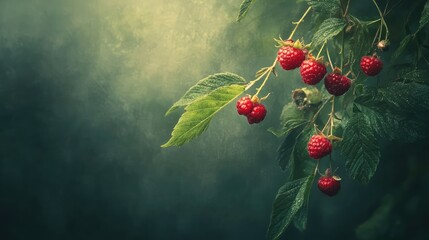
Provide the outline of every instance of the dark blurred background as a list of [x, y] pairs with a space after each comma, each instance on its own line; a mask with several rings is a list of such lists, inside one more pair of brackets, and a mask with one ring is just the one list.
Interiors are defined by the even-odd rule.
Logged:
[[[281, 141], [266, 130], [277, 125], [282, 106], [289, 101], [292, 89], [303, 86], [297, 73], [281, 73], [278, 79], [271, 81], [266, 91], [272, 93], [266, 104], [270, 111], [262, 124], [249, 126], [244, 118], [238, 116], [232, 104], [216, 116], [208, 130], [196, 140], [180, 148], [159, 148], [168, 139], [181, 111], [164, 118], [165, 111], [196, 81], [215, 72], [235, 72], [250, 80], [259, 68], [271, 64], [276, 54], [272, 37], [287, 36], [293, 27], [290, 23], [298, 19], [306, 8], [306, 4], [288, 0], [256, 1], [247, 18], [241, 23], [234, 22], [241, 0], [206, 1], [128, 0], [31, 0], [0, 0], [0, 239], [263, 239], [268, 226], [272, 202], [277, 191], [287, 178], [276, 163], [276, 149]], [[426, 239], [428, 234], [429, 208], [428, 140], [408, 144], [384, 143], [381, 162], [375, 176], [368, 185], [361, 185], [348, 179], [343, 168], [338, 171], [344, 176], [341, 193], [335, 198], [325, 197], [314, 188], [311, 196], [308, 229], [301, 233], [291, 227], [287, 232], [287, 239]], [[355, 1], [352, 13], [378, 16], [370, 1]], [[401, 22], [401, 15], [390, 15], [393, 42], [400, 41], [402, 29], [395, 35], [395, 22]], [[303, 27], [298, 36], [311, 36]], [[334, 160], [339, 163], [345, 160], [338, 157]]]

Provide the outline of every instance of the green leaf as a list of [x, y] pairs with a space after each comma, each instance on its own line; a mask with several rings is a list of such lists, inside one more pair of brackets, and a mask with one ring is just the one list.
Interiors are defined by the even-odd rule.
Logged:
[[379, 163], [380, 151], [377, 139], [373, 134], [368, 117], [361, 112], [357, 112], [350, 119], [345, 127], [343, 139], [340, 146], [341, 146], [342, 154], [346, 157], [347, 161], [345, 165], [350, 176], [354, 179], [367, 184], [376, 171], [378, 163]]
[[292, 181], [285, 184], [280, 188], [278, 192], [274, 201], [272, 213], [267, 235], [268, 239], [273, 240], [279, 239], [285, 230], [292, 221], [297, 213], [301, 208], [306, 201], [309, 196], [309, 194], [314, 177], [314, 175], [310, 175], [310, 176]]
[[427, 97], [429, 93], [429, 86], [423, 85], [412, 82], [406, 83], [397, 82], [375, 91], [367, 91], [367, 93], [356, 98], [355, 101], [360, 107], [361, 111], [368, 117], [372, 129], [380, 136], [384, 138], [399, 140], [403, 142], [409, 142], [424, 137], [425, 126], [418, 120], [425, 117], [425, 113], [429, 110], [429, 100]]
[[287, 135], [282, 143], [278, 149], [278, 157], [277, 157], [280, 167], [284, 170], [289, 170], [290, 178], [292, 180], [306, 176], [310, 174], [315, 165], [315, 161], [309, 158], [306, 150], [307, 146], [308, 139], [313, 135], [315, 131], [312, 125], [303, 125], [294, 129]]
[[423, 69], [417, 68], [419, 69], [414, 69], [410, 71], [404, 72], [404, 73], [400, 75], [400, 78], [406, 81], [409, 81], [419, 83], [428, 84], [429, 82], [429, 69]]
[[287, 135], [278, 149], [278, 154], [277, 159], [282, 170], [284, 170], [287, 168], [292, 170], [294, 165], [294, 150], [297, 136], [299, 135], [302, 130], [302, 128], [298, 128], [294, 129]]
[[429, 1], [427, 1], [421, 14], [420, 20], [419, 23], [419, 27], [415, 34], [417, 34], [429, 21]]
[[[372, 129], [376, 132], [378, 136], [391, 140], [398, 140], [402, 142], [411, 142], [424, 137], [423, 130], [425, 126], [418, 122], [405, 116], [398, 115], [390, 112], [388, 108], [380, 109], [379, 106], [372, 104], [365, 105], [365, 104], [359, 104], [360, 108], [364, 114], [368, 117]], [[357, 98], [357, 103], [359, 100]]]
[[270, 129], [268, 130], [278, 137], [284, 136], [289, 134], [292, 130], [301, 126], [308, 123], [309, 122], [307, 114], [308, 116], [308, 111], [298, 109], [296, 105], [291, 102], [284, 106], [280, 117], [281, 123], [282, 128], [280, 130], [276, 130]]
[[299, 211], [296, 214], [293, 221], [294, 221], [294, 225], [298, 230], [302, 232], [303, 231], [306, 229], [308, 216], [308, 205], [310, 197], [311, 189], [313, 184], [312, 183], [314, 180], [314, 175], [310, 175], [313, 176], [313, 179], [310, 179], [310, 182], [306, 189], [304, 196], [304, 201], [303, 205]]
[[316, 12], [327, 14], [339, 14], [341, 11], [340, 4], [338, 0], [306, 0], [307, 4], [313, 8]]
[[319, 28], [314, 35], [312, 41], [312, 47], [315, 47], [320, 45], [324, 42], [332, 38], [337, 35], [343, 30], [346, 25], [346, 23], [343, 19], [337, 18], [331, 18], [327, 19], [323, 22], [322, 23]]
[[238, 85], [232, 85], [219, 88], [207, 95], [195, 101], [186, 107], [184, 112], [180, 118], [173, 131], [170, 140], [160, 147], [180, 146], [188, 142], [199, 135], [206, 130], [211, 120], [217, 112], [218, 112], [237, 97], [244, 92], [246, 86]]
[[380, 89], [378, 97], [376, 100], [380, 101], [384, 101], [392, 111], [399, 113], [421, 115], [419, 114], [424, 113], [429, 110], [429, 86], [412, 82], [410, 83], [396, 82], [384, 88]]
[[412, 38], [412, 35], [408, 35], [404, 37], [402, 41], [401, 41], [399, 46], [393, 54], [391, 60], [393, 62], [403, 53], [409, 44]]
[[218, 74], [211, 75], [201, 80], [195, 85], [188, 90], [167, 112], [166, 115], [170, 114], [171, 112], [180, 107], [189, 105], [196, 100], [210, 93], [219, 88], [224, 86], [237, 85], [245, 84], [246, 82], [244, 78], [235, 74], [231, 73], [216, 73]]
[[255, 0], [243, 0], [243, 2], [241, 4], [238, 16], [236, 21], [238, 22], [242, 20], [247, 14], [252, 4]]
[[[353, 22], [353, 27], [352, 27], [350, 32], [346, 32], [346, 39], [349, 39], [349, 48], [351, 49], [352, 55], [353, 58], [349, 61], [353, 63], [353, 59], [360, 60], [361, 56], [368, 54], [368, 50], [370, 49], [372, 40], [369, 33], [368, 26], [365, 22], [362, 22], [357, 18], [353, 16], [350, 16], [350, 18]], [[353, 66], [357, 69], [355, 69], [356, 72], [360, 71], [358, 64], [357, 64]]]

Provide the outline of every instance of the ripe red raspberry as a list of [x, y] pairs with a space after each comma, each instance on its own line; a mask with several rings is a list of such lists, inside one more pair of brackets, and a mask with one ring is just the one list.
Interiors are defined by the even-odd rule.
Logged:
[[278, 60], [283, 69], [287, 70], [291, 70], [299, 67], [301, 64], [305, 59], [305, 54], [303, 50], [290, 46], [282, 46], [278, 51]]
[[321, 135], [313, 135], [309, 140], [307, 148], [309, 156], [314, 159], [320, 159], [327, 155], [331, 153], [332, 149], [332, 145], [330, 141], [328, 139]]
[[250, 97], [246, 96], [239, 99], [236, 104], [237, 111], [239, 115], [248, 115], [252, 110], [254, 105]]
[[329, 93], [335, 96], [340, 96], [347, 92], [351, 85], [351, 80], [347, 77], [335, 72], [334, 72], [332, 73], [331, 73], [326, 76], [324, 81], [325, 87]]
[[264, 105], [259, 103], [254, 103], [254, 106], [252, 110], [247, 116], [248, 122], [249, 124], [258, 123], [264, 120], [264, 119], [266, 115], [267, 111]]
[[324, 175], [326, 176], [321, 176], [318, 181], [318, 187], [320, 191], [329, 196], [333, 196], [337, 194], [339, 191], [341, 187], [341, 185], [340, 181], [335, 179], [336, 178], [329, 175]]
[[362, 71], [368, 76], [374, 76], [378, 74], [382, 70], [383, 66], [383, 62], [375, 55], [371, 56], [364, 56], [361, 58], [360, 65]]
[[303, 61], [300, 67], [300, 73], [302, 77], [303, 82], [310, 85], [314, 85], [320, 82], [323, 78], [327, 72], [325, 65], [319, 62], [314, 59], [310, 59]]

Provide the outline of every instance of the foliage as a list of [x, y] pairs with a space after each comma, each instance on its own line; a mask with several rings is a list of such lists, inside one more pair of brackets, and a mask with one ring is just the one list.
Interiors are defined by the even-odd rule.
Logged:
[[[387, 81], [380, 82], [366, 77], [360, 72], [359, 63], [361, 57], [376, 52], [377, 42], [389, 42], [389, 30], [385, 17], [392, 9], [387, 8], [382, 11], [376, 0], [372, 2], [380, 15], [374, 20], [363, 20], [349, 12], [349, 1], [329, 0], [305, 0], [309, 7], [295, 26], [288, 39], [293, 39], [296, 30], [308, 14], [312, 14], [314, 18], [321, 19], [322, 24], [313, 26], [312, 42], [305, 46], [312, 54], [318, 52], [318, 56], [325, 50], [333, 72], [335, 64], [354, 81], [348, 93], [339, 97], [329, 96], [323, 86], [316, 90], [322, 97], [320, 103], [306, 107], [297, 107], [294, 101], [284, 105], [280, 118], [280, 129], [269, 128], [275, 136], [284, 138], [278, 149], [277, 161], [281, 168], [289, 173], [288, 181], [280, 188], [275, 199], [267, 236], [270, 239], [279, 239], [291, 223], [302, 232], [306, 227], [310, 191], [319, 166], [307, 153], [307, 141], [313, 134], [323, 134], [334, 143], [334, 151], [339, 151], [345, 160], [345, 168], [350, 177], [366, 185], [375, 174], [380, 160], [382, 145], [380, 139], [411, 142], [425, 136], [429, 109], [429, 68], [421, 66], [419, 61], [422, 57], [429, 64], [428, 60], [421, 54], [427, 44], [421, 36], [429, 20], [429, 1], [424, 5], [415, 32], [408, 31], [401, 40], [394, 43], [397, 47], [392, 56], [392, 63], [408, 53], [411, 43], [415, 43], [418, 50], [414, 61], [404, 63], [399, 67], [393, 68]], [[257, 72], [256, 79], [247, 83], [242, 77], [229, 73], [216, 74], [203, 79], [194, 86], [168, 110], [167, 114], [183, 105], [186, 109], [174, 129], [171, 138], [163, 147], [179, 146], [198, 136], [204, 131], [215, 114], [244, 92], [249, 90], [263, 79], [252, 98], [260, 102], [258, 95], [269, 79], [271, 74], [277, 76], [275, 70], [277, 58], [272, 66], [263, 68]], [[243, 21], [254, 1], [243, 0], [236, 21]], [[287, 43], [282, 40], [276, 40], [281, 45]], [[296, 41], [294, 46], [301, 46], [300, 42]], [[332, 162], [330, 155], [329, 160], [331, 166]], [[330, 105], [330, 111], [325, 108]]]

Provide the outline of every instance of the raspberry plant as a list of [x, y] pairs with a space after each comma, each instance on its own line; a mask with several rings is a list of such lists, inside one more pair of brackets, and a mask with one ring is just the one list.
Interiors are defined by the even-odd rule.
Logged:
[[[279, 190], [275, 198], [267, 235], [267, 239], [279, 239], [290, 224], [301, 230], [306, 229], [307, 221], [308, 202], [315, 177], [319, 174], [318, 187], [323, 193], [331, 197], [339, 193], [341, 178], [332, 170], [343, 167], [351, 178], [364, 184], [368, 183], [375, 173], [380, 159], [380, 139], [400, 141], [414, 141], [424, 136], [426, 113], [429, 109], [429, 77], [428, 60], [423, 53], [428, 44], [424, 37], [427, 32], [424, 28], [429, 21], [429, 2], [421, 2], [406, 3], [411, 10], [410, 14], [419, 14], [420, 18], [414, 31], [405, 23], [406, 34], [401, 41], [396, 43], [390, 40], [390, 31], [386, 17], [396, 8], [401, 7], [401, 1], [382, 4], [374, 0], [370, 1], [379, 14], [368, 20], [353, 14], [349, 0], [305, 0], [308, 6], [286, 40], [275, 39], [279, 51], [272, 64], [257, 71], [255, 79], [248, 81], [234, 73], [218, 73], [204, 78], [191, 88], [167, 111], [167, 115], [182, 106], [185, 110], [174, 128], [171, 138], [161, 147], [181, 146], [203, 133], [217, 113], [238, 98], [236, 105], [238, 114], [247, 116], [249, 124], [262, 122], [268, 112], [262, 102], [269, 97], [269, 92], [263, 97], [258, 96], [272, 77], [278, 77], [276, 68], [280, 66], [280, 71], [300, 71], [303, 82], [310, 86], [292, 91], [291, 102], [285, 104], [280, 119], [280, 129], [269, 128], [273, 134], [284, 139], [278, 150], [278, 160], [280, 167], [288, 172], [290, 178]], [[314, 33], [310, 39], [299, 39], [297, 29], [303, 24], [308, 24]], [[237, 21], [242, 21], [247, 14], [254, 0], [244, 0], [241, 5]], [[391, 44], [396, 45], [390, 61], [393, 67], [389, 68], [383, 67], [384, 55]], [[341, 166], [333, 166], [333, 153], [340, 157]], [[404, 57], [412, 45], [414, 49], [411, 59]], [[324, 163], [329, 166], [322, 176], [319, 167]], [[308, 23], [303, 21], [310, 15], [315, 21]]]

